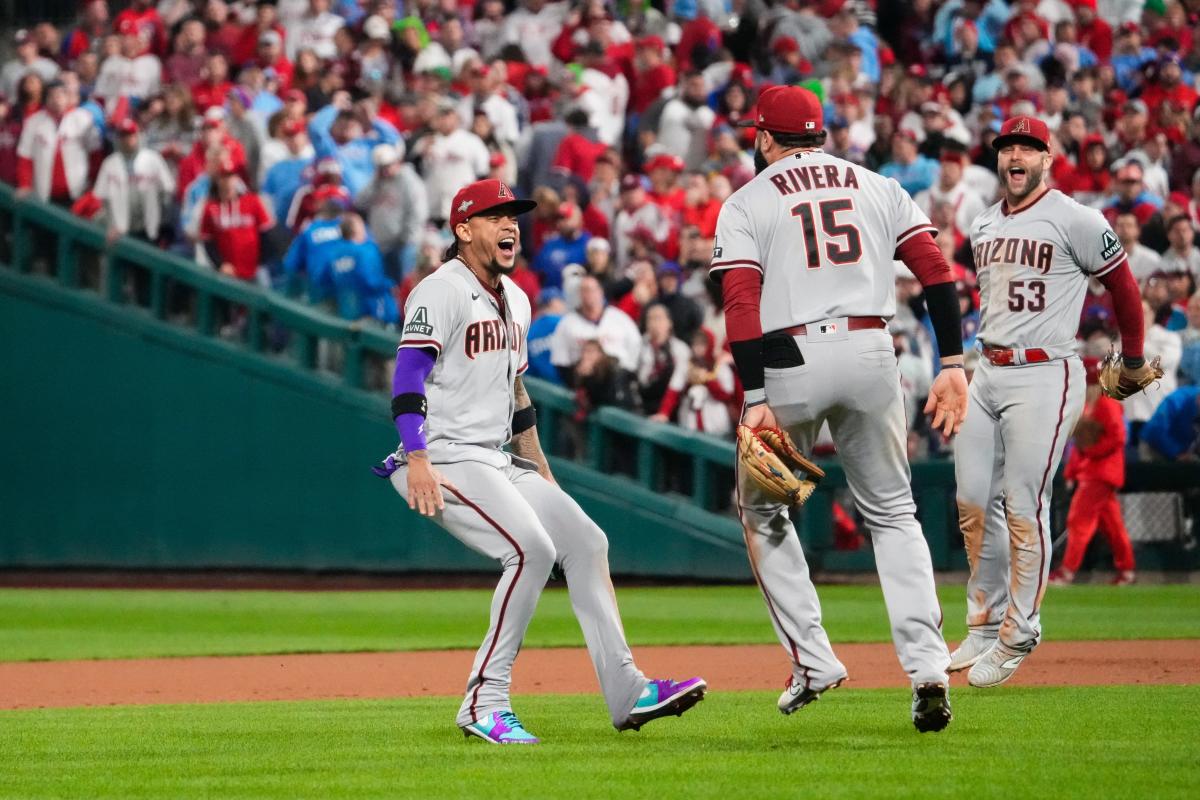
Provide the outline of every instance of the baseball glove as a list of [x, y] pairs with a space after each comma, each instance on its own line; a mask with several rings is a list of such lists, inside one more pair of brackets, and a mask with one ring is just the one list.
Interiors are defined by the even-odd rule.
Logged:
[[1112, 350], [1100, 365], [1098, 379], [1102, 392], [1113, 399], [1123, 400], [1141, 391], [1164, 376], [1164, 372], [1161, 366], [1161, 357], [1156, 357], [1136, 369], [1132, 369], [1125, 365], [1119, 353]]
[[[740, 464], [757, 485], [774, 501], [787, 505], [801, 505], [810, 497], [825, 473], [797, 449], [788, 434], [779, 428], [764, 427], [753, 429], [740, 424], [737, 429], [738, 447], [737, 451]], [[797, 477], [796, 470], [800, 470], [803, 476]]]

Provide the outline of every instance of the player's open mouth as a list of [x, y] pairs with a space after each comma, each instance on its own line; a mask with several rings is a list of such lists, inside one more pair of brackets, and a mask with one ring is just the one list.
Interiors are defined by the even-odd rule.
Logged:
[[1008, 171], [1010, 177], [1014, 177], [1023, 176], [1026, 174], [1026, 170], [1021, 167], [1011, 167]]
[[499, 250], [503, 253], [511, 255], [515, 252], [516, 241], [514, 237], [506, 237], [499, 240], [498, 245]]

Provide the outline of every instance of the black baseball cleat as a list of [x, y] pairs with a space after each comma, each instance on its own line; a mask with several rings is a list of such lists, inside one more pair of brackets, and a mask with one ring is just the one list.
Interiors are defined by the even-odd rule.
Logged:
[[952, 721], [953, 717], [950, 705], [947, 686], [942, 683], [923, 683], [916, 686], [913, 691], [912, 718], [914, 726], [920, 733], [941, 731]]

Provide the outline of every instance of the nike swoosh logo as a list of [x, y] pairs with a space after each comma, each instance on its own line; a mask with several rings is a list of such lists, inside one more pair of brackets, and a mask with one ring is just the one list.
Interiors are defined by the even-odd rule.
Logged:
[[479, 299], [479, 294], [476, 292], [472, 292], [472, 300], [476, 300]]
[[1000, 665], [1001, 668], [1010, 669], [1016, 669], [1026, 656], [1022, 655], [1020, 656], [1015, 656], [1009, 659]]

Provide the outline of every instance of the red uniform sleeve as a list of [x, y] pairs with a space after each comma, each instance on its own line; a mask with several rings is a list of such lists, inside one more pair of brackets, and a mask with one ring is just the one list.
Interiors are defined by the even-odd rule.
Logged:
[[757, 270], [745, 269], [731, 269], [726, 272], [722, 281], [727, 337], [730, 342], [755, 340], [761, 338], [763, 334], [761, 325], [760, 306], [762, 275]]
[[954, 281], [950, 268], [929, 231], [922, 230], [903, 241], [896, 250], [896, 255], [914, 274], [923, 287]]
[[267, 231], [272, 227], [273, 223], [271, 216], [264, 205], [260, 197], [256, 195], [250, 195], [253, 199], [253, 212], [259, 231]]
[[1121, 337], [1123, 355], [1132, 358], [1139, 358], [1143, 356], [1144, 337], [1144, 323], [1141, 296], [1127, 260], [1116, 268], [1102, 275], [1099, 279], [1111, 295]]

